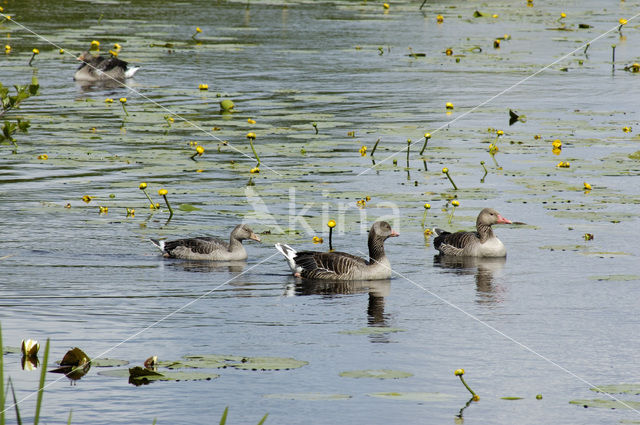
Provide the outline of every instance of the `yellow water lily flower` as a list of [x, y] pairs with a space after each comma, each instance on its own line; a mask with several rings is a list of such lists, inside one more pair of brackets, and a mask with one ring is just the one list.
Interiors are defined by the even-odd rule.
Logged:
[[362, 156], [366, 156], [367, 148], [366, 146], [362, 146], [359, 150], [359, 152], [361, 155]]
[[620, 18], [619, 21], [620, 25], [625, 25], [627, 24], [627, 20], [623, 18]]
[[445, 167], [442, 169], [442, 173], [447, 174], [449, 172], [448, 168]]
[[496, 132], [497, 136], [501, 136], [504, 135], [504, 131], [502, 130], [497, 130]]
[[168, 191], [165, 189], [163, 188], [158, 190], [158, 194], [161, 196], [164, 196], [168, 194]]
[[246, 137], [252, 140], [255, 140], [256, 138], [256, 134], [254, 132], [251, 132], [247, 133]]
[[125, 97], [121, 97], [119, 100], [119, 102], [123, 104], [127, 103], [127, 98]]
[[389, 7], [390, 7], [388, 3], [384, 3], [383, 6], [384, 9], [389, 9]]
[[500, 46], [500, 41], [499, 39], [495, 39], [493, 43], [493, 47], [495, 48], [499, 48]]
[[315, 235], [312, 239], [312, 242], [315, 244], [319, 244], [323, 243], [323, 238], [316, 236]]
[[249, 124], [255, 124], [256, 122], [256, 121], [250, 118], [248, 118], [247, 121]]
[[208, 90], [208, 84], [199, 84], [198, 88], [200, 88], [198, 89], [204, 91]]
[[429, 203], [425, 203], [424, 206], [425, 209], [430, 209], [431, 207], [431, 205]]
[[335, 220], [331, 219], [332, 220], [329, 220], [327, 224], [329, 228], [333, 228], [337, 225], [336, 224]]
[[561, 20], [562, 19], [566, 18], [567, 14], [566, 16], [566, 13], [562, 12], [560, 15]]
[[198, 27], [196, 27], [196, 31], [197, 33], [201, 33], [203, 31]]
[[202, 155], [205, 151], [205, 148], [199, 145], [199, 146], [196, 147], [196, 151], [198, 155]]
[[442, 15], [437, 15], [436, 19], [437, 23], [442, 23], [444, 19]]
[[42, 160], [48, 160], [48, 155], [46, 154], [42, 154], [38, 156], [37, 159]]
[[589, 183], [585, 182], [582, 184], [584, 185], [584, 189], [587, 190], [592, 190], [592, 186]]
[[112, 103], [115, 101], [111, 98], [106, 98], [105, 101], [105, 103]]
[[40, 347], [39, 343], [35, 340], [28, 339], [26, 340], [22, 340], [21, 347], [22, 355], [26, 357], [33, 357], [37, 356], [38, 351]]
[[83, 201], [88, 204], [89, 203], [90, 203], [93, 198], [93, 197], [88, 195], [84, 195], [82, 198]]
[[622, 131], [626, 133], [632, 132], [631, 131], [631, 127], [627, 126], [626, 126], [622, 128]]
[[460, 205], [459, 202], [460, 201], [454, 200], [453, 199], [452, 204], [454, 207], [458, 207]]
[[566, 162], [562, 161], [557, 164], [557, 167], [564, 168], [569, 168], [570, 166], [570, 162]]
[[461, 369], [456, 369], [454, 373], [456, 375], [454, 376], [459, 376], [464, 375], [465, 372], [464, 369], [460, 368]]
[[5, 44], [5, 53], [10, 53], [11, 49], [11, 46], [7, 44], [6, 46]]
[[37, 48], [33, 48], [35, 49], [32, 49], [33, 54], [36, 55], [40, 53], [38, 49]]
[[453, 54], [453, 50], [451, 48], [447, 48], [445, 52], [445, 53], [447, 56], [451, 56]]
[[61, 48], [60, 50], [59, 48], [59, 54], [61, 54], [61, 55], [65, 53], [65, 50]]
[[552, 143], [553, 148], [556, 149], [560, 149], [562, 147], [562, 143], [560, 139], [555, 139]]
[[102, 214], [107, 214], [108, 212], [108, 207], [104, 206], [99, 206], [99, 213]]
[[143, 190], [147, 188], [147, 183], [145, 182], [141, 182], [139, 185], [139, 189], [142, 190]]
[[449, 102], [447, 102], [445, 106], [447, 110], [448, 109], [450, 110], [454, 109], [454, 107], [453, 103]]

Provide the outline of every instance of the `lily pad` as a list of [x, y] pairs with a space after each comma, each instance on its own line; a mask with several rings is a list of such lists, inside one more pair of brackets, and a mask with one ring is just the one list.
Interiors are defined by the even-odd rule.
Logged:
[[615, 394], [625, 394], [640, 395], [640, 383], [621, 383], [623, 384], [604, 385], [590, 388], [591, 391], [604, 393]]
[[435, 392], [380, 392], [376, 393], [371, 393], [366, 395], [373, 397], [397, 400], [424, 402], [439, 402], [449, 400], [455, 398], [453, 395]]
[[352, 395], [342, 394], [318, 393], [282, 393], [280, 394], [270, 394], [264, 395], [265, 398], [274, 399], [292, 400], [315, 401], [320, 401], [343, 400], [352, 398]]
[[502, 400], [519, 400], [523, 399], [523, 397], [511, 396], [504, 396], [506, 397], [501, 397]]
[[572, 400], [569, 402], [570, 404], [581, 405], [586, 408], [587, 407], [592, 407], [614, 409], [640, 409], [640, 402], [636, 401], [624, 401], [622, 402], [610, 399], [579, 399], [577, 400]]
[[182, 211], [189, 212], [201, 210], [201, 208], [196, 207], [190, 204], [180, 204], [178, 208]]
[[229, 364], [236, 369], [251, 370], [286, 370], [299, 368], [309, 363], [291, 358], [267, 357], [247, 357], [242, 359], [239, 363]]
[[218, 378], [220, 375], [214, 373], [200, 372], [164, 372], [160, 373], [139, 367], [129, 369], [116, 369], [101, 371], [97, 374], [104, 376], [123, 378], [128, 378], [135, 383], [142, 383], [156, 381], [182, 381], [205, 380], [210, 380]]
[[355, 330], [341, 331], [337, 333], [351, 335], [361, 335], [380, 334], [400, 332], [405, 332], [406, 330], [401, 328], [381, 327], [366, 327]]
[[596, 276], [592, 276], [588, 277], [592, 280], [603, 281], [631, 281], [640, 280], [640, 276], [638, 275], [626, 275], [621, 274], [617, 275], [610, 275]]
[[342, 377], [357, 378], [366, 378], [389, 379], [396, 379], [407, 378], [413, 376], [413, 374], [409, 372], [395, 370], [383, 369], [378, 369], [376, 370], [370, 369], [366, 370], [343, 371], [338, 375]]
[[125, 360], [105, 358], [101, 358], [97, 359], [92, 359], [91, 364], [95, 367], [115, 367], [127, 365], [131, 362]]
[[19, 347], [5, 346], [4, 345], [2, 351], [4, 352], [1, 354], [21, 354], [21, 348]]

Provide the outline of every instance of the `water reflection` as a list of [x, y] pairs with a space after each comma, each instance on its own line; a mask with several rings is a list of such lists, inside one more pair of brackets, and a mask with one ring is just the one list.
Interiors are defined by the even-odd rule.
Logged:
[[184, 260], [176, 261], [166, 260], [167, 266], [189, 272], [217, 272], [226, 271], [234, 273], [238, 273], [243, 271], [247, 261], [182, 261]]
[[[385, 304], [385, 298], [390, 294], [390, 280], [369, 281], [334, 282], [324, 281], [305, 280], [301, 282], [296, 282], [295, 285], [288, 285], [284, 295], [328, 295], [326, 296], [337, 295], [367, 293], [369, 295], [366, 312], [368, 325], [372, 327], [388, 327], [390, 315], [384, 312]], [[371, 342], [388, 342], [388, 335], [383, 333], [381, 334], [370, 334]]]
[[480, 304], [494, 304], [502, 302], [504, 290], [502, 286], [494, 282], [495, 277], [502, 269], [506, 261], [506, 257], [498, 258], [455, 257], [438, 255], [434, 257], [434, 265], [447, 269], [453, 270], [455, 274], [462, 275], [475, 275], [476, 288], [478, 295], [477, 302]]

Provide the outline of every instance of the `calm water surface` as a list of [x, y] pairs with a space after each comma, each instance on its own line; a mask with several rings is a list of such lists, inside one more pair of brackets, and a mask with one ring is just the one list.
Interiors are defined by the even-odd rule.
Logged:
[[[268, 424], [327, 424], [452, 423], [470, 396], [452, 373], [462, 367], [481, 400], [463, 411], [466, 424], [607, 424], [640, 420], [639, 412], [570, 406], [572, 399], [600, 398], [585, 381], [600, 385], [639, 381], [638, 286], [639, 161], [627, 157], [638, 149], [640, 78], [621, 69], [640, 57], [636, 22], [593, 43], [585, 55], [582, 50], [447, 127], [446, 123], [640, 11], [640, 2], [566, 1], [561, 7], [553, 2], [432, 2], [392, 2], [387, 14], [379, 2], [103, 2], [9, 0], [2, 3], [7, 14], [60, 47], [55, 47], [14, 24], [1, 24], [0, 35], [13, 51], [0, 58], [0, 80], [5, 85], [26, 83], [36, 71], [42, 94], [25, 102], [19, 113], [33, 123], [28, 135], [19, 134], [16, 154], [9, 145], [0, 145], [0, 258], [0, 315], [4, 345], [18, 346], [22, 338], [51, 339], [51, 359], [60, 359], [71, 346], [138, 365], [152, 354], [169, 361], [191, 353], [292, 357], [310, 363], [300, 369], [285, 371], [214, 370], [222, 376], [212, 381], [162, 382], [135, 388], [124, 379], [101, 376], [96, 366], [76, 384], [49, 373], [43, 408], [44, 423], [63, 423], [73, 409], [73, 423], [214, 423], [229, 405], [229, 423], [255, 423], [268, 411]], [[389, 218], [402, 236], [388, 241], [387, 251], [397, 275], [387, 282], [329, 288], [298, 283], [272, 245], [280, 241], [305, 249], [327, 249], [326, 220], [337, 218], [336, 248], [365, 256], [366, 228], [379, 217]], [[510, 252], [506, 262], [434, 262], [434, 250], [422, 234], [423, 203], [431, 203], [427, 224], [458, 230], [472, 228], [479, 209], [490, 205], [521, 226], [503, 226], [496, 231]], [[216, 265], [164, 260], [147, 238], [226, 234], [243, 219], [263, 236], [263, 244], [247, 243], [249, 261], [237, 265]], [[103, 53], [117, 41], [123, 48], [120, 57], [143, 67], [128, 88], [82, 87], [71, 80], [78, 62], [58, 48], [77, 54], [99, 39]], [[5, 372], [12, 377], [20, 399], [37, 388], [38, 373], [21, 371], [19, 355], [5, 354]], [[170, 222], [166, 211], [152, 213], [137, 185], [145, 180], [156, 203], [158, 188], [167, 188], [176, 213]], [[394, 380], [342, 378], [340, 372], [363, 369], [391, 369], [412, 372], [414, 377]], [[367, 394], [378, 392], [439, 392], [450, 397], [431, 402], [376, 399]], [[267, 398], [282, 393], [346, 394], [352, 398], [332, 401]], [[423, 158], [418, 156], [422, 142], [412, 146], [408, 170], [405, 152], [381, 162], [427, 132], [434, 134]], [[247, 187], [255, 161], [244, 134], [254, 130], [262, 170]], [[363, 327], [399, 327], [403, 332], [363, 335], [339, 333]], [[496, 136], [486, 128], [503, 129], [497, 169], [487, 151]], [[220, 115], [216, 93], [237, 103], [236, 114]], [[363, 144], [371, 150], [378, 138], [377, 166], [357, 152]], [[461, 203], [450, 225], [444, 208], [455, 194]], [[527, 116], [526, 122], [508, 126], [509, 107]], [[205, 146], [206, 154], [194, 163], [190, 140]], [[460, 190], [455, 191], [439, 170], [448, 166]], [[33, 414], [35, 399], [21, 403], [23, 418]], [[167, 125], [169, 110], [189, 120]], [[551, 140], [562, 139], [562, 154], [552, 155]], [[34, 46], [41, 50], [33, 68], [26, 66]], [[616, 44], [617, 70], [612, 73], [610, 44]], [[372, 198], [363, 210], [355, 205], [365, 195]], [[314, 234], [326, 238], [323, 246], [310, 243]], [[127, 96], [127, 118], [117, 100]], [[454, 102], [453, 114], [445, 115], [444, 103]], [[569, 31], [558, 31], [560, 12]], [[571, 161], [570, 169], [556, 168], [558, 161]], [[493, 39], [511, 35], [494, 50]], [[490, 171], [482, 184], [482, 160]], [[182, 204], [200, 208], [190, 212], [177, 209]], [[80, 200], [85, 194], [95, 197], [88, 206]], [[109, 206], [108, 214], [98, 215], [98, 205]], [[126, 208], [136, 208], [135, 217], [126, 217]], [[411, 58], [409, 48], [427, 57]], [[595, 189], [584, 193], [584, 180]], [[475, 9], [488, 16], [474, 19]], [[192, 41], [197, 25], [203, 31]]]

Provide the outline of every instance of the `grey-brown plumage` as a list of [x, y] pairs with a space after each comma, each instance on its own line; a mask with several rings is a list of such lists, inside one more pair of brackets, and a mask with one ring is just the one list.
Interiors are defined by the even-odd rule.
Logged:
[[286, 244], [275, 244], [276, 248], [287, 258], [289, 265], [295, 276], [307, 279], [332, 280], [371, 280], [386, 279], [391, 276], [390, 263], [384, 251], [384, 243], [387, 238], [398, 236], [387, 222], [381, 221], [373, 224], [368, 236], [369, 260], [343, 252], [327, 252], [305, 251], [297, 252]]
[[434, 246], [442, 255], [483, 257], [502, 257], [506, 256], [506, 250], [503, 244], [494, 234], [491, 225], [502, 223], [509, 224], [512, 222], [501, 216], [496, 210], [489, 208], [485, 208], [479, 214], [476, 221], [476, 232], [464, 232], [462, 231], [454, 233], [447, 232], [440, 229], [435, 229], [435, 233], [438, 235], [434, 240]]
[[151, 238], [152, 243], [162, 251], [165, 257], [193, 260], [230, 261], [243, 260], [247, 258], [247, 253], [241, 242], [246, 239], [260, 240], [259, 236], [254, 233], [248, 225], [237, 225], [231, 233], [229, 243], [214, 237], [201, 237], [182, 239], [171, 241], [159, 241]]
[[140, 67], [129, 67], [128, 63], [115, 57], [95, 56], [88, 52], [83, 52], [78, 58], [82, 63], [77, 70], [74, 76], [74, 80], [79, 81], [111, 81], [116, 80], [121, 82], [128, 78], [132, 77]]

